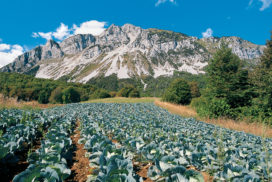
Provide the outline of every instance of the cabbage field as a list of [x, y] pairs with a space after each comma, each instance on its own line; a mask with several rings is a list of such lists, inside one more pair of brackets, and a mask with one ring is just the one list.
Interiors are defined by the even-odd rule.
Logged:
[[[71, 104], [55, 108], [29, 112], [18, 110], [0, 110], [0, 129], [2, 133], [0, 140], [0, 164], [7, 167], [0, 167], [2, 174], [9, 173], [11, 163], [15, 164], [19, 161], [17, 154], [34, 144], [37, 138], [41, 140], [39, 148], [27, 154], [28, 167], [14, 176], [13, 181], [17, 182], [48, 181], [66, 181], [71, 175], [70, 165], [73, 157], [73, 148], [71, 136], [76, 130], [80, 130], [80, 139], [78, 143], [83, 144], [86, 151], [85, 155], [89, 161], [89, 165], [92, 169], [87, 181], [106, 182], [110, 181], [135, 182], [148, 180], [157, 181], [167, 181], [171, 182], [178, 181], [204, 181], [203, 172], [212, 176], [214, 181], [243, 181], [247, 182], [272, 181], [272, 140], [244, 133], [221, 128], [217, 126], [171, 114], [167, 111], [150, 103], [124, 104], [97, 103], [89, 104]], [[138, 170], [141, 165], [148, 165], [147, 177], [143, 177]], [[81, 124], [76, 127], [77, 121]]]

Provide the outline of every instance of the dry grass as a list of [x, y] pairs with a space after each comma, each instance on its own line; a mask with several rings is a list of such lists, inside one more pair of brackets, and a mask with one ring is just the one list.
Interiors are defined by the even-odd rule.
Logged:
[[189, 106], [185, 106], [177, 105], [165, 102], [162, 102], [156, 99], [155, 103], [156, 105], [168, 110], [171, 113], [180, 115], [184, 117], [192, 117], [204, 122], [220, 126], [226, 128], [238, 131], [241, 131], [259, 136], [272, 138], [272, 128], [264, 125], [260, 123], [251, 123], [244, 121], [237, 121], [229, 119], [226, 119], [222, 118], [218, 119], [200, 118], [197, 114], [195, 110]]
[[4, 98], [4, 97], [1, 93], [0, 95], [0, 109], [5, 108], [10, 108], [27, 109], [41, 109], [53, 107], [59, 106], [62, 104], [40, 104], [36, 101], [28, 101], [30, 102], [22, 101], [17, 101], [17, 99], [13, 98]]
[[187, 106], [179, 105], [166, 102], [163, 102], [159, 100], [157, 100], [154, 102], [156, 105], [168, 110], [170, 112], [174, 114], [180, 115], [184, 117], [191, 117], [196, 118], [197, 116], [197, 114], [195, 110]]

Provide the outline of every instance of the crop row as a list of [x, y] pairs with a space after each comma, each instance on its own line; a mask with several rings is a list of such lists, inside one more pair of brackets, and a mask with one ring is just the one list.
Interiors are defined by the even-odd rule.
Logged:
[[[3, 134], [0, 138], [0, 163], [3, 168], [1, 172], [1, 173], [5, 172], [3, 170], [9, 170], [5, 166], [16, 164], [19, 160], [20, 155], [30, 148], [37, 139], [42, 136], [45, 129], [50, 125], [53, 120], [51, 116], [51, 112], [38, 112], [31, 114], [29, 114], [27, 118], [22, 111], [18, 110], [11, 110], [10, 113], [5, 110], [1, 112], [1, 127]], [[10, 171], [6, 171], [7, 173]]]
[[148, 173], [150, 178], [154, 180], [166, 180], [174, 181], [182, 178], [190, 180], [192, 178], [202, 181], [202, 176], [198, 173], [191, 170], [186, 170], [187, 167], [193, 166], [202, 171], [205, 171], [213, 175], [215, 180], [220, 181], [268, 181], [272, 179], [272, 143], [271, 139], [267, 139], [244, 133], [221, 128], [213, 125], [197, 121], [193, 119], [187, 119], [174, 115], [170, 114], [166, 111], [151, 104], [90, 104], [83, 107], [89, 111], [89, 119], [94, 122], [101, 128], [104, 135], [112, 135], [114, 140], [117, 140], [127, 151], [131, 151], [134, 154], [133, 158], [139, 158], [143, 160], [151, 161], [154, 165], [150, 167]]
[[17, 182], [26, 181], [24, 182], [33, 181], [62, 181], [70, 175], [71, 171], [68, 167], [67, 160], [72, 160], [72, 156], [73, 148], [71, 139], [69, 137], [73, 131], [76, 119], [76, 113], [71, 110], [66, 110], [57, 108], [58, 112], [62, 115], [59, 119], [52, 123], [47, 132], [44, 138], [41, 142], [41, 147], [29, 155], [28, 158], [29, 165], [27, 169], [14, 177], [13, 181]]

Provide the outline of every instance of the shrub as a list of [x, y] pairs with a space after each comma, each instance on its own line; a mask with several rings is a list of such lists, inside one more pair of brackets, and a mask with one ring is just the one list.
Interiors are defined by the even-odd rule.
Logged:
[[116, 97], [117, 93], [118, 92], [112, 91], [110, 92], [109, 93], [111, 97]]
[[200, 97], [201, 95], [200, 91], [199, 90], [198, 83], [196, 82], [190, 82], [189, 86], [190, 84], [190, 86], [192, 98]]
[[187, 81], [186, 81], [182, 79], [177, 79], [173, 81], [167, 89], [163, 96], [163, 100], [169, 102], [175, 103], [177, 104], [181, 104], [185, 105], [190, 104], [192, 97], [191, 93], [191, 89]]
[[67, 89], [63, 90], [62, 95], [62, 97], [63, 103], [68, 104], [66, 103], [71, 103], [80, 102], [80, 95], [76, 89], [72, 87], [68, 87]]
[[240, 113], [241, 112], [240, 108], [236, 108], [234, 109], [230, 107], [230, 106], [224, 98], [214, 98], [200, 97], [198, 98], [194, 98], [191, 103], [191, 107], [193, 107], [197, 112], [200, 117], [204, 117], [215, 118], [223, 117], [236, 118], [239, 112]]
[[140, 96], [140, 92], [135, 88], [129, 93], [129, 97], [135, 98], [139, 98]]
[[124, 97], [129, 97], [130, 93], [131, 92], [136, 89], [135, 87], [131, 85], [128, 85], [126, 86], [120, 90], [117, 94], [117, 96]]
[[61, 103], [63, 102], [62, 97], [62, 88], [58, 87], [52, 91], [50, 96], [49, 101], [51, 103]]
[[214, 118], [225, 117], [235, 118], [234, 113], [230, 106], [224, 98], [214, 98], [210, 100], [209, 99], [208, 109], [208, 113], [210, 118]]
[[41, 91], [38, 98], [38, 103], [45, 104], [47, 104], [49, 101], [49, 96], [48, 92], [44, 91]]
[[107, 98], [111, 97], [111, 96], [108, 91], [107, 91], [103, 89], [99, 89], [95, 91], [91, 96], [92, 99]]

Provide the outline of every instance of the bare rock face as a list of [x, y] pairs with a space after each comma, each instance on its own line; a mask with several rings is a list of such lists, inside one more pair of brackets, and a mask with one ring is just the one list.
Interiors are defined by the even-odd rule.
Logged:
[[51, 59], [55, 59], [53, 58], [57, 59], [60, 58], [64, 56], [64, 54], [61, 49], [59, 44], [53, 40], [48, 40], [46, 44], [42, 47], [41, 58], [42, 60]]
[[89, 34], [84, 34], [86, 35], [77, 35], [70, 37], [66, 39], [62, 42], [61, 41], [60, 46], [63, 52], [68, 55], [71, 55], [79, 53], [85, 49], [86, 48], [90, 46], [96, 45], [95, 44], [96, 38], [93, 36]]
[[222, 42], [227, 43], [234, 53], [244, 60], [255, 63], [263, 53], [264, 46], [256, 45], [250, 42], [237, 37], [229, 37], [215, 38], [213, 37], [200, 39], [183, 34], [170, 31], [154, 29], [145, 29], [129, 24], [121, 26], [112, 25], [99, 36], [94, 36], [89, 34], [81, 35], [75, 35], [66, 39], [60, 43], [50, 40], [43, 46], [39, 46], [15, 59], [14, 62], [0, 69], [0, 71], [9, 72], [29, 73], [34, 71], [36, 77], [58, 79], [64, 76], [69, 76], [69, 81], [80, 82], [86, 83], [89, 79], [99, 76], [108, 76], [113, 74], [117, 74], [118, 78], [125, 78], [147, 76], [157, 77], [163, 75], [171, 75], [176, 71], [185, 71], [195, 74], [204, 73], [203, 69], [207, 64], [212, 55], [220, 46]]

